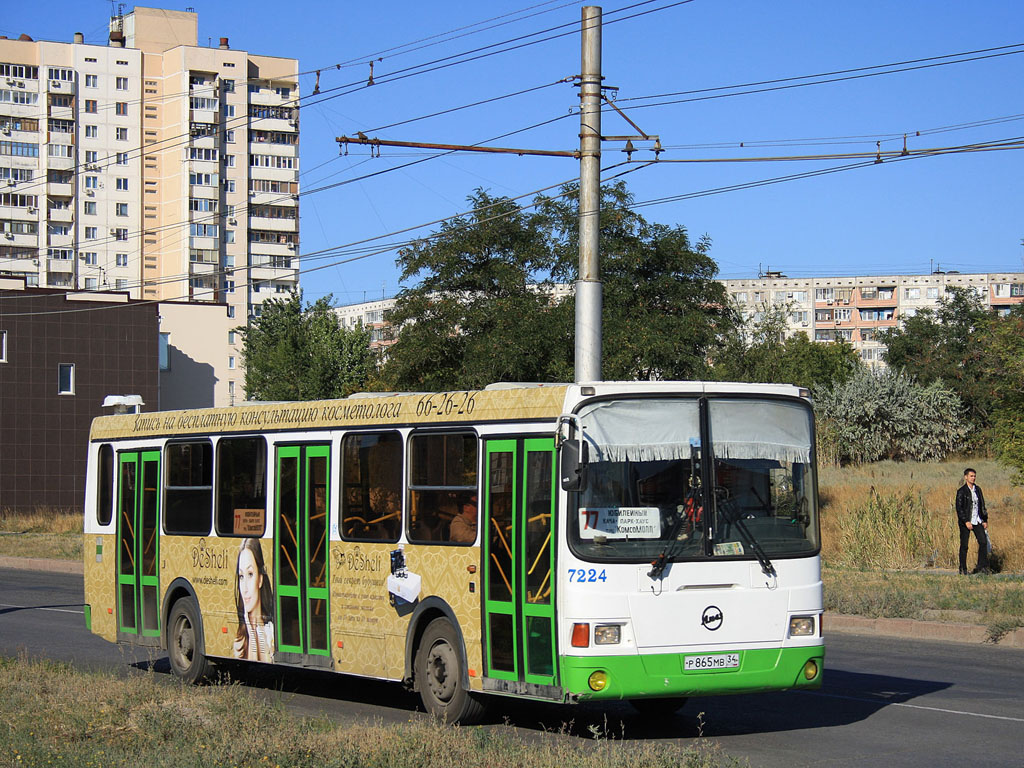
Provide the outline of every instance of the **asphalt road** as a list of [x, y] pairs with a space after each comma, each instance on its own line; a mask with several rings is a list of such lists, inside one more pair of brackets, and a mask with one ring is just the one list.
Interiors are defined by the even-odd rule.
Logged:
[[[834, 766], [857, 765], [933, 766], [950, 765], [1024, 766], [1024, 650], [987, 645], [953, 644], [834, 634], [827, 637], [825, 687], [820, 691], [693, 699], [679, 714], [658, 721], [638, 716], [628, 705], [570, 707], [500, 700], [489, 717], [493, 724], [511, 723], [535, 738], [592, 738], [590, 726], [609, 731], [615, 739], [673, 741], [685, 745], [702, 736], [717, 742], [728, 755], [748, 758], [752, 766]], [[114, 646], [88, 633], [83, 625], [81, 576], [0, 569], [0, 655], [21, 654], [73, 662], [79, 667], [123, 670], [126, 674], [153, 666], [157, 672], [168, 673], [167, 659], [158, 652]], [[301, 714], [323, 714], [339, 722], [363, 721], [404, 722], [418, 710], [418, 699], [397, 685], [325, 673], [265, 672], [230, 666], [227, 670], [262, 696], [286, 696], [287, 707]]]

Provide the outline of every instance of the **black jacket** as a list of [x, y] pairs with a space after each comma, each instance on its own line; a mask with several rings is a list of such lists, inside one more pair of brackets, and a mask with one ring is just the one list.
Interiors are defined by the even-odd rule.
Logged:
[[[958, 520], [962, 523], [967, 523], [971, 521], [972, 513], [972, 502], [970, 489], [965, 482], [957, 491], [955, 506]], [[979, 512], [979, 519], [983, 522], [987, 522], [987, 513], [984, 498], [980, 487], [975, 483], [975, 489], [977, 493]]]

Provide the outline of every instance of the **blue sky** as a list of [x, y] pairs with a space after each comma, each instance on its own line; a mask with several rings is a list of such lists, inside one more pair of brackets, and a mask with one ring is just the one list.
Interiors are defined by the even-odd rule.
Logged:
[[[431, 222], [466, 210], [466, 197], [478, 186], [500, 195], [521, 196], [576, 177], [579, 164], [572, 159], [453, 154], [398, 168], [437, 153], [384, 148], [380, 158], [357, 146], [341, 157], [334, 137], [359, 132], [385, 139], [470, 145], [543, 122], [549, 123], [492, 143], [496, 146], [572, 150], [578, 143], [577, 95], [571, 84], [551, 84], [579, 72], [579, 3], [532, 0], [415, 3], [191, 2], [199, 16], [200, 42], [227, 36], [235, 49], [298, 58], [301, 73], [320, 69], [321, 96], [311, 97], [315, 75], [302, 75], [302, 254], [333, 253], [304, 259], [302, 283], [307, 300], [332, 292], [338, 305], [394, 294], [399, 289], [394, 250], [367, 257], [347, 246], [368, 240], [383, 247], [435, 230]], [[694, 0], [689, 3], [606, 1], [603, 60], [606, 85], [618, 87], [618, 103], [646, 133], [661, 135], [666, 160], [794, 156], [856, 152], [902, 149], [904, 132], [911, 151], [1024, 138], [1024, 46], [989, 52], [988, 58], [824, 84], [703, 100], [680, 95], [644, 101], [646, 97], [870, 67], [1024, 43], [1024, 4], [1013, 0], [810, 3], [793, 0]], [[719, 194], [692, 196], [703, 191], [851, 164], [852, 160], [675, 163], [639, 168], [625, 177], [637, 202], [677, 198], [639, 209], [651, 221], [686, 227], [694, 239], [707, 233], [722, 278], [754, 277], [765, 268], [797, 276], [928, 272], [933, 267], [963, 271], [1024, 271], [1022, 151], [1011, 149], [917, 157]], [[0, 22], [0, 34], [70, 41], [75, 30], [85, 32], [87, 42], [103, 42], [111, 4], [97, 0], [7, 4]], [[398, 77], [400, 71], [486, 47], [474, 61]], [[529, 93], [400, 125], [395, 123], [540, 86]], [[558, 27], [541, 37], [574, 33], [499, 54], [494, 51], [538, 39], [527, 34]], [[604, 134], [634, 133], [624, 121], [606, 113]], [[604, 145], [604, 167], [624, 161], [620, 144]], [[377, 85], [364, 88], [372, 57]]]

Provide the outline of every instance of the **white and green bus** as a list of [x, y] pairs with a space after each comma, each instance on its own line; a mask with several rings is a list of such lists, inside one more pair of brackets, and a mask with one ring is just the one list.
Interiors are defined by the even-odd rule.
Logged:
[[427, 710], [451, 721], [470, 722], [502, 695], [561, 702], [627, 700], [643, 711], [672, 712], [689, 697], [821, 687], [824, 654], [813, 416], [806, 391], [791, 386], [687, 382], [604, 382], [569, 385], [500, 384], [479, 391], [360, 395], [337, 400], [107, 416], [93, 422], [85, 510], [87, 623], [109, 641], [166, 648], [174, 673], [197, 680], [219, 659], [242, 659], [402, 682], [418, 691]]

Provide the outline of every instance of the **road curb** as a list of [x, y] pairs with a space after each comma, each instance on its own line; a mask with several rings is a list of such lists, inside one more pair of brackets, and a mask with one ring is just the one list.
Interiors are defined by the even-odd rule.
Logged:
[[6, 556], [0, 556], [0, 567], [25, 570], [45, 571], [83, 575], [84, 571], [84, 565], [82, 561], [63, 560], [39, 558], [29, 558]]
[[[953, 622], [944, 622], [891, 618], [874, 618], [830, 613], [826, 613], [824, 620], [824, 632], [876, 635], [924, 640], [977, 644], [989, 642], [989, 631], [987, 627], [976, 624]], [[1018, 628], [1003, 635], [997, 644], [1003, 647], [1024, 648], [1024, 628]]]

